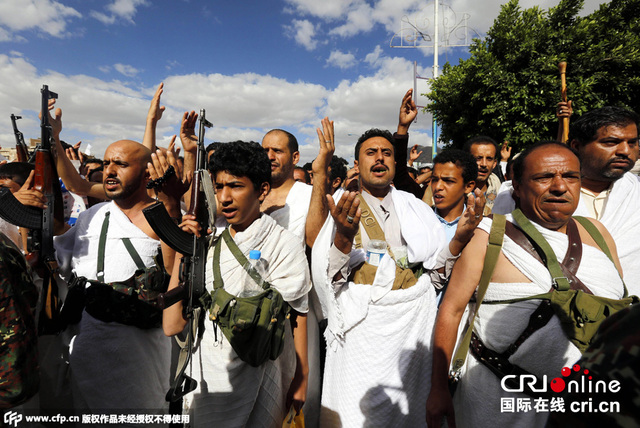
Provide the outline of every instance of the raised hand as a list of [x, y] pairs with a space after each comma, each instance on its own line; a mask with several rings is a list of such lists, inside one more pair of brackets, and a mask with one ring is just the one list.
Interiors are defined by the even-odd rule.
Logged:
[[409, 155], [409, 165], [413, 165], [413, 164], [420, 156], [423, 152], [422, 149], [419, 153], [418, 150], [418, 146], [416, 143], [411, 149]]
[[556, 116], [559, 118], [569, 118], [571, 117], [573, 112], [572, 107], [572, 101], [570, 100], [566, 102], [559, 102], [557, 105]]
[[509, 142], [505, 140], [502, 145], [500, 151], [501, 161], [508, 161], [511, 155], [512, 149], [512, 148], [509, 144]]
[[409, 89], [404, 95], [400, 109], [399, 116], [398, 128], [397, 130], [398, 134], [403, 135], [407, 133], [411, 124], [415, 119], [417, 115], [417, 107], [413, 99], [413, 89]]
[[486, 197], [480, 189], [476, 189], [467, 195], [466, 208], [461, 217], [458, 223], [454, 237], [451, 241], [449, 247], [452, 255], [456, 256], [461, 253], [464, 248], [473, 236], [475, 230], [482, 220], [486, 201]]
[[323, 129], [318, 128], [316, 129], [319, 141], [319, 154], [313, 162], [312, 165], [312, 169], [315, 176], [324, 172], [326, 173], [332, 158], [335, 151], [334, 130], [334, 122], [325, 117], [321, 122]]
[[26, 205], [44, 209], [46, 208], [47, 199], [41, 191], [34, 189], [30, 189], [34, 177], [35, 171], [31, 171], [29, 176], [21, 188], [16, 192], [13, 195], [18, 201], [24, 205]]
[[[55, 117], [51, 115], [51, 111], [55, 108], [56, 99], [49, 99], [48, 102], [49, 119], [49, 123], [52, 129], [52, 135], [54, 139], [58, 139], [62, 129], [62, 122], [61, 118], [62, 114], [62, 110], [59, 108], [56, 109], [54, 113]], [[42, 120], [42, 112], [40, 112], [38, 116]]]
[[148, 113], [147, 118], [147, 122], [158, 122], [162, 117], [163, 113], [165, 110], [165, 106], [161, 106], [160, 103], [161, 96], [163, 92], [163, 83], [160, 83], [152, 99]]
[[193, 153], [195, 154], [197, 150], [198, 137], [197, 136], [195, 130], [198, 114], [194, 111], [189, 112], [185, 112], [182, 119], [180, 131], [180, 139], [185, 152]]
[[[163, 149], [159, 149], [151, 155], [152, 161], [146, 165], [150, 177], [156, 185], [154, 187], [158, 193], [159, 199], [161, 193], [175, 201], [179, 201], [182, 196], [189, 188], [189, 184], [183, 178], [183, 165], [175, 155], [173, 151]], [[171, 143], [175, 142], [175, 136], [173, 136]]]

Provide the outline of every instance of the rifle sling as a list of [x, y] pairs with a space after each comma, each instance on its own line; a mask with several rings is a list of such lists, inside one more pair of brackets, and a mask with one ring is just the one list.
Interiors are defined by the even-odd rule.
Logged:
[[[248, 261], [231, 236], [227, 227], [221, 235], [225, 243], [237, 261], [245, 270], [250, 277], [258, 284], [262, 284], [262, 288], [266, 290], [271, 288], [271, 284], [264, 280], [260, 275], [248, 262]], [[220, 262], [221, 240], [218, 240], [214, 250], [213, 270], [214, 274], [214, 289], [224, 288], [224, 285], [220, 270]]]
[[[104, 269], [105, 251], [110, 215], [110, 211], [105, 212], [105, 218], [102, 225], [98, 249], [97, 272], [97, 277], [98, 281], [104, 283]], [[129, 238], [122, 238], [122, 240], [124, 245], [138, 269], [144, 270], [146, 267], [138, 253], [132, 244]]]

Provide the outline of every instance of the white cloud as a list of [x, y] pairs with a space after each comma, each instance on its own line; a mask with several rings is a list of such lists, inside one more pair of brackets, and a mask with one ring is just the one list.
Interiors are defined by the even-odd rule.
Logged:
[[[318, 145], [315, 129], [320, 125], [320, 119], [327, 115], [335, 121], [337, 154], [352, 162], [354, 143], [362, 132], [372, 127], [378, 127], [395, 130], [400, 102], [405, 91], [412, 86], [412, 63], [402, 58], [385, 57], [376, 49], [370, 55], [377, 56], [375, 75], [361, 76], [353, 81], [342, 81], [333, 91], [320, 85], [300, 81], [292, 82], [267, 75], [249, 73], [232, 75], [212, 74], [175, 75], [166, 77], [162, 103], [167, 108], [158, 127], [158, 145], [167, 146], [171, 135], [178, 133], [182, 112], [204, 108], [215, 127], [207, 131], [207, 141], [260, 140], [267, 130], [278, 127], [286, 129], [295, 134], [301, 145], [301, 164], [310, 161], [317, 155]], [[91, 144], [93, 153], [100, 157], [110, 142], [126, 138], [140, 141], [144, 132], [145, 118], [155, 87], [135, 87], [117, 80], [104, 80], [84, 75], [65, 75], [52, 71], [40, 71], [30, 64], [27, 58], [0, 54], [0, 117], [7, 117], [12, 113], [24, 116], [19, 125], [26, 138], [37, 138], [39, 134], [37, 111], [39, 107], [39, 88], [44, 83], [60, 95], [57, 103], [63, 110], [63, 140], [71, 142], [81, 140], [86, 144]], [[416, 124], [411, 127], [412, 143], [428, 144], [427, 132], [430, 128], [431, 117], [421, 113]], [[0, 120], [0, 145], [14, 145], [10, 124]]]
[[357, 61], [354, 55], [350, 53], [344, 53], [338, 50], [332, 51], [327, 61], [327, 65], [337, 67], [344, 70], [353, 67], [357, 65]]
[[109, 73], [111, 71], [111, 67], [109, 66], [99, 66], [98, 68], [101, 72], [105, 73]]
[[383, 51], [379, 44], [377, 45], [373, 52], [370, 53], [366, 55], [365, 60], [369, 65], [374, 66], [379, 65], [380, 63], [381, 58], [383, 55]]
[[223, 126], [267, 128], [284, 127], [313, 120], [318, 117], [318, 110], [323, 107], [327, 89], [319, 85], [302, 82], [292, 83], [280, 78], [252, 73], [237, 74], [229, 76], [215, 73], [207, 75], [197, 74], [169, 76], [165, 80], [165, 100], [167, 104], [183, 110], [204, 108], [214, 124]]
[[303, 46], [306, 50], [311, 51], [315, 49], [318, 43], [315, 39], [316, 33], [316, 28], [313, 23], [307, 20], [293, 20], [291, 25], [284, 26], [287, 36], [294, 39], [299, 44]]
[[303, 15], [309, 15], [326, 19], [333, 19], [341, 17], [344, 13], [344, 12], [355, 4], [363, 3], [363, 0], [325, 0], [321, 1], [313, 0], [286, 0], [293, 8], [297, 12]]
[[135, 77], [141, 70], [137, 69], [132, 66], [118, 63], [113, 66], [116, 71], [122, 74], [127, 77]]
[[[433, 35], [433, 5], [425, 6], [425, 2], [418, 0], [378, 0], [374, 3], [363, 0], [286, 0], [289, 6], [285, 8], [285, 12], [323, 19], [329, 28], [328, 34], [343, 37], [352, 37], [362, 33], [370, 32], [376, 25], [382, 25], [391, 35], [400, 31], [402, 18], [406, 15], [413, 24], [422, 29], [428, 34]], [[500, 5], [505, 2], [468, 0], [451, 0], [448, 6], [441, 6], [440, 12], [441, 32], [447, 25], [450, 30], [462, 20], [464, 13], [469, 15], [470, 38], [476, 36], [472, 29], [483, 35], [490, 27], [500, 11]], [[536, 6], [546, 9], [557, 5], [557, 0], [520, 0], [520, 7], [525, 8]], [[581, 15], [585, 15], [595, 10], [603, 0], [585, 0], [585, 4]]]
[[71, 7], [66, 6], [54, 0], [4, 0], [0, 2], [0, 41], [7, 41], [11, 40], [24, 41], [24, 37], [18, 36], [14, 33], [23, 31], [32, 30], [52, 36], [57, 37], [63, 37], [68, 35], [67, 26], [73, 18], [80, 18], [82, 15], [78, 11]]
[[94, 10], [90, 12], [90, 15], [101, 22], [108, 25], [113, 24], [117, 21], [122, 20], [134, 25], [133, 17], [135, 16], [138, 7], [149, 5], [148, 0], [114, 0], [113, 2], [104, 7], [107, 13], [99, 12]]

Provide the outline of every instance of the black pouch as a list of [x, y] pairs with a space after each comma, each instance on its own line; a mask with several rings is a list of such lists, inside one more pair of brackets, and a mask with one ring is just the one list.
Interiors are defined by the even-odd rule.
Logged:
[[106, 284], [98, 281], [89, 280], [90, 285], [85, 291], [85, 310], [95, 318], [105, 322], [116, 322], [144, 329], [161, 327], [162, 321], [162, 312], [157, 303], [157, 298], [159, 294], [167, 290], [170, 277], [166, 272], [161, 262], [156, 258], [156, 266], [144, 269], [140, 269], [127, 281], [110, 283]]

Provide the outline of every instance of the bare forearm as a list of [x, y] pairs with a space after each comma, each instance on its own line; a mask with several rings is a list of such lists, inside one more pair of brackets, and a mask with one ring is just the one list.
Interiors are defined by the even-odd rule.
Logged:
[[432, 368], [432, 388], [446, 388], [448, 384], [448, 376], [449, 368], [457, 336], [457, 331], [462, 313], [458, 315], [454, 315], [446, 311], [441, 310], [438, 314], [434, 336], [434, 348]]
[[307, 314], [297, 313], [296, 320], [296, 324], [293, 329], [294, 345], [296, 352], [296, 356], [297, 364], [296, 371], [306, 377], [308, 374], [309, 369], [308, 360], [308, 344], [307, 321]]
[[146, 147], [152, 152], [155, 152], [156, 148], [156, 133], [157, 121], [153, 119], [147, 119], [147, 120], [142, 144]]
[[[172, 336], [181, 332], [186, 325], [186, 321], [183, 316], [183, 304], [181, 300], [173, 305], [163, 310], [163, 329], [166, 336]], [[169, 290], [176, 289], [179, 285], [180, 263], [174, 261], [170, 283], [168, 289]]]
[[326, 177], [326, 171], [322, 172], [314, 172], [314, 180], [310, 205], [305, 227], [306, 243], [311, 249], [326, 219], [329, 212], [326, 196], [328, 189]]

